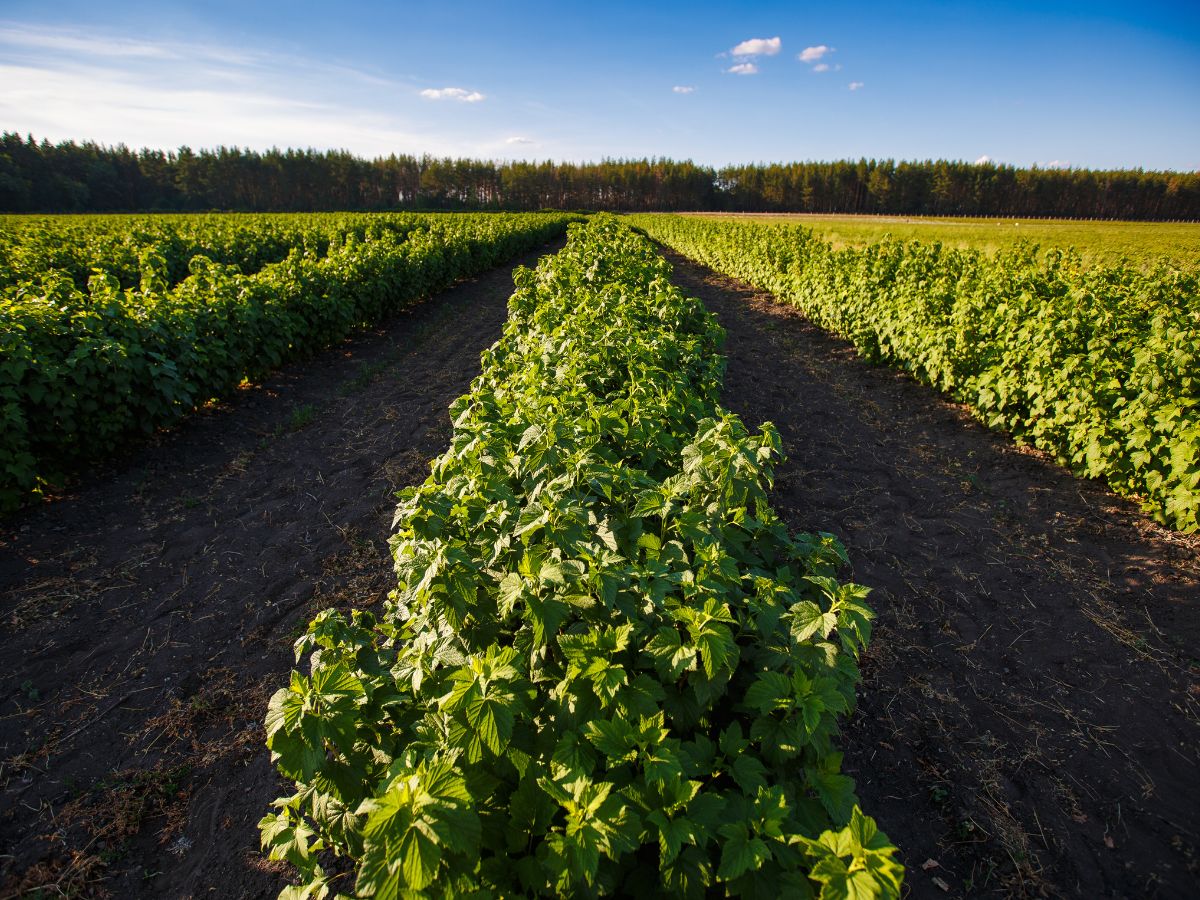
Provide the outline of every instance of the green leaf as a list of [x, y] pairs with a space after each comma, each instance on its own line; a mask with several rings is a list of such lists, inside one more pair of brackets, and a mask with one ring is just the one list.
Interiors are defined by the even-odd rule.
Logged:
[[587, 723], [583, 729], [585, 736], [610, 760], [624, 761], [636, 755], [636, 748], [633, 728], [630, 723], [622, 719], [612, 720], [598, 719]]
[[745, 794], [753, 796], [762, 787], [766, 785], [767, 770], [760, 760], [752, 756], [744, 755], [736, 758], [731, 766], [731, 773], [734, 779]]
[[823, 637], [827, 637], [837, 623], [837, 616], [831, 613], [824, 613], [817, 604], [810, 601], [801, 601], [792, 607], [788, 614], [790, 620], [793, 638], [798, 642], [806, 641], [818, 633]]
[[733, 880], [749, 872], [758, 870], [766, 860], [770, 858], [770, 852], [765, 843], [756, 837], [751, 837], [745, 824], [738, 823], [723, 827], [719, 830], [725, 839], [722, 849], [718, 877], [725, 881]]
[[435, 879], [441, 858], [441, 850], [437, 843], [418, 828], [412, 828], [407, 831], [398, 848], [404, 877], [409, 888], [420, 890], [432, 883]]
[[671, 864], [678, 856], [683, 846], [694, 841], [694, 833], [691, 822], [685, 817], [670, 820], [662, 811], [656, 810], [647, 815], [646, 821], [657, 830], [660, 849], [660, 866], [665, 867]]
[[726, 626], [710, 622], [694, 638], [699, 651], [705, 673], [709, 678], [714, 678], [719, 670], [727, 668], [732, 669], [736, 663], [737, 649], [732, 634]]
[[722, 753], [732, 759], [742, 754], [750, 745], [750, 741], [745, 738], [741, 724], [735, 721], [720, 733], [719, 746]]
[[513, 713], [503, 701], [490, 697], [483, 697], [468, 703], [466, 707], [466, 716], [468, 721], [475, 729], [483, 743], [494, 754], [501, 755], [511, 738], [514, 721]]
[[399, 862], [390, 860], [387, 853], [378, 851], [372, 852], [369, 848], [359, 865], [356, 883], [356, 892], [359, 896], [372, 898], [372, 900], [399, 900], [405, 887], [404, 879]]
[[648, 532], [644, 532], [638, 539], [636, 543], [638, 547], [648, 550], [653, 554], [657, 554], [661, 549], [662, 543], [657, 536]]
[[290, 814], [276, 815], [271, 814], [263, 818], [259, 823], [262, 847], [269, 851], [269, 858], [273, 860], [286, 860], [298, 866], [305, 867], [310, 857], [310, 848], [316, 835], [312, 828], [301, 819], [294, 819]]
[[542, 565], [539, 571], [539, 579], [542, 585], [562, 585], [566, 583], [566, 579], [563, 566], [556, 561], [546, 560]]
[[745, 699], [746, 705], [764, 714], [777, 710], [791, 709], [794, 704], [792, 680], [782, 673], [774, 672], [763, 672], [758, 674], [754, 682], [747, 691]]
[[811, 768], [805, 770], [808, 782], [834, 822], [840, 825], [848, 821], [857, 801], [854, 790], [855, 785], [852, 778], [835, 772], [824, 772]]
[[678, 783], [684, 778], [684, 768], [682, 762], [677, 754], [667, 747], [659, 746], [647, 750], [642, 759], [647, 784], [673, 785]]
[[[286, 733], [295, 729], [303, 713], [304, 708], [303, 695], [292, 688], [282, 688], [274, 692], [269, 702], [265, 725], [268, 742], [277, 733], [281, 731]], [[301, 676], [293, 672], [293, 686], [296, 678]]]
[[694, 667], [697, 652], [695, 648], [683, 646], [681, 636], [677, 629], [667, 626], [661, 626], [644, 650], [655, 659], [656, 666], [666, 677], [668, 681], [675, 681], [686, 671]]
[[455, 804], [439, 804], [429, 810], [433, 829], [441, 843], [450, 851], [472, 857], [478, 853], [482, 834], [482, 826], [478, 815], [473, 809]]

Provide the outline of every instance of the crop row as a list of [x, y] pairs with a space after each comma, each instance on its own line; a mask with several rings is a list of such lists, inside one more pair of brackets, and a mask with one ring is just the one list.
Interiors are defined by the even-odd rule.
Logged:
[[132, 438], [165, 426], [209, 399], [226, 395], [245, 379], [259, 377], [283, 362], [331, 345], [356, 328], [402, 309], [465, 276], [472, 275], [540, 245], [565, 229], [571, 215], [521, 215], [436, 216], [423, 223], [408, 215], [400, 225], [354, 223], [328, 234], [323, 247], [294, 247], [283, 258], [249, 274], [197, 254], [188, 259], [188, 276], [173, 285], [168, 264], [153, 244], [141, 249], [138, 287], [125, 287], [98, 262], [84, 292], [69, 277], [50, 277], [0, 300], [0, 508], [9, 508]]
[[1196, 531], [1200, 512], [1200, 293], [1197, 273], [1164, 268], [1149, 272], [1123, 266], [1082, 268], [1074, 255], [1025, 247], [994, 254], [887, 240], [865, 248], [836, 250], [802, 227], [663, 216], [636, 216], [635, 224], [656, 240], [708, 266], [770, 292], [797, 307], [819, 325], [848, 338], [866, 359], [898, 365], [923, 381], [969, 404], [984, 422], [1050, 453], [1081, 475], [1104, 478], [1117, 493], [1140, 498], [1153, 517], [1183, 531]]
[[[840, 720], [855, 704], [856, 661], [871, 632], [865, 588], [836, 580], [845, 552], [832, 535], [790, 534], [766, 499], [780, 438], [769, 424], [753, 435], [717, 402], [723, 376], [722, 331], [698, 301], [681, 295], [651, 243], [607, 215], [573, 227], [566, 249], [517, 275], [508, 323], [467, 394], [452, 404], [453, 438], [423, 485], [402, 492], [391, 545], [399, 584], [381, 612], [322, 612], [296, 644], [297, 662], [309, 655], [310, 674], [297, 673], [271, 699], [266, 726], [273, 761], [295, 787], [260, 824], [264, 848], [296, 866], [302, 879], [285, 897], [510, 896], [895, 897], [904, 875], [889, 841], [860, 810], [834, 744]], [[330, 856], [343, 857], [339, 876], [321, 867]]]
[[91, 276], [99, 273], [116, 278], [122, 288], [137, 288], [147, 274], [172, 286], [188, 276], [190, 260], [199, 255], [249, 274], [272, 262], [279, 262], [293, 250], [325, 256], [331, 244], [388, 230], [400, 236], [451, 218], [445, 215], [396, 213], [392, 214], [222, 214], [146, 216], [49, 216], [0, 218], [0, 296], [12, 297], [20, 292], [36, 294], [51, 289], [54, 283], [65, 279], [85, 293]]

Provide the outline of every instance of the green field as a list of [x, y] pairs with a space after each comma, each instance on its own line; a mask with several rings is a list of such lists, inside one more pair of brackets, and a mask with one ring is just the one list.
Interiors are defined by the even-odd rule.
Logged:
[[[354, 879], [354, 896], [629, 896], [643, 882], [665, 896], [900, 897], [905, 870], [895, 845], [860, 808], [852, 776], [880, 777], [871, 764], [843, 768], [837, 737], [858, 700], [859, 660], [873, 630], [866, 588], [837, 579], [849, 556], [833, 533], [793, 534], [768, 501], [784, 438], [769, 422], [754, 433], [723, 405], [725, 330], [701, 300], [687, 294], [653, 242], [769, 293], [853, 345], [863, 360], [896, 367], [969, 407], [981, 421], [1138, 501], [1158, 521], [1183, 533], [1200, 531], [1200, 279], [1192, 244], [1197, 226], [1009, 222], [1025, 238], [1068, 226], [1091, 239], [1078, 257], [1001, 238], [1001, 223], [975, 220], [476, 213], [39, 217], [3, 220], [0, 230], [0, 512], [61, 493], [125, 450], [287, 363], [301, 363], [449, 288], [568, 233], [564, 248], [514, 273], [507, 323], [469, 371], [401, 328], [394, 342], [424, 368], [378, 382], [382, 419], [435, 368], [475, 378], [448, 410], [453, 434], [423, 483], [403, 489], [389, 540], [396, 588], [365, 605], [319, 606], [295, 648], [298, 669], [280, 677], [264, 723], [273, 765], [291, 786], [259, 822], [264, 854], [300, 881], [280, 895], [322, 897], [335, 878]], [[797, 372], [766, 367], [748, 391], [772, 390], [801, 428], [850, 406], [837, 390], [830, 406], [811, 406]], [[290, 492], [316, 438], [315, 430], [261, 464], [297, 463], [277, 480]], [[832, 498], [892, 490], [887, 469], [833, 492]], [[773, 349], [729, 330], [744, 357]]]
[[1045, 249], [1075, 249], [1089, 263], [1113, 264], [1124, 259], [1143, 267], [1153, 267], [1162, 262], [1193, 269], [1200, 260], [1200, 223], [1170, 223], [998, 218], [912, 217], [828, 214], [706, 213], [689, 215], [792, 223], [811, 228], [837, 248], [866, 246], [889, 235], [898, 239], [941, 243], [951, 246], [984, 250], [989, 253], [1030, 241]]

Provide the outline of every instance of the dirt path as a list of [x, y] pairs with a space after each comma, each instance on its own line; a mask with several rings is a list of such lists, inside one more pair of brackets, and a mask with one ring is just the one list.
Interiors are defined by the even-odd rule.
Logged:
[[499, 337], [513, 283], [508, 265], [454, 289], [391, 322], [199, 415], [112, 471], [96, 474], [76, 493], [0, 523], [0, 629], [4, 646], [0, 680], [0, 897], [14, 897], [40, 884], [74, 892], [125, 897], [274, 897], [285, 882], [257, 852], [257, 822], [282, 791], [263, 746], [262, 722], [268, 696], [284, 683], [292, 662], [291, 644], [319, 607], [372, 604], [392, 586], [387, 546], [396, 489], [421, 481], [450, 438], [448, 407], [479, 371], [479, 353]]
[[960, 409], [900, 373], [866, 365], [847, 344], [821, 333], [798, 314], [754, 291], [669, 254], [682, 289], [703, 299], [728, 331], [726, 403], [752, 426], [769, 419], [779, 427], [789, 461], [779, 469], [774, 503], [792, 527], [836, 532], [848, 545], [855, 580], [873, 587], [872, 602], [880, 617], [864, 670], [859, 711], [847, 729], [845, 769], [857, 779], [864, 806], [903, 850], [912, 896], [1200, 897], [1200, 773], [1196, 647], [1200, 645], [1200, 541], [1166, 533], [1096, 484], [1073, 478], [1047, 460], [985, 430]]

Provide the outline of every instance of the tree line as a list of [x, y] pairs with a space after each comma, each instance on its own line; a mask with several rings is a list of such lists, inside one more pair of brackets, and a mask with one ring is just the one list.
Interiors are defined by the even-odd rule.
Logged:
[[619, 159], [590, 163], [538, 162], [439, 158], [398, 153], [368, 160], [345, 151], [215, 149], [164, 151], [68, 141], [56, 143], [6, 131], [0, 138], [0, 210], [7, 212], [86, 212], [218, 210], [275, 211], [426, 209], [534, 209], [791, 212], [1098, 218], [1150, 220], [1200, 219], [1200, 172], [1021, 168], [988, 162], [871, 160], [740, 165], [715, 168], [669, 159]]

